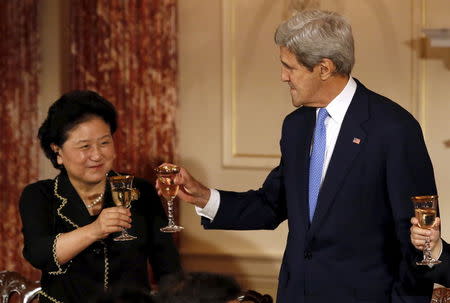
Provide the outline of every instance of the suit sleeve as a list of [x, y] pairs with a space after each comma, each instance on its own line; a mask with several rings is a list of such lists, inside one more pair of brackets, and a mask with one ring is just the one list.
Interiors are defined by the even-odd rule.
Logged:
[[60, 265], [57, 260], [55, 252], [53, 248], [58, 236], [53, 226], [54, 222], [54, 211], [51, 205], [51, 197], [48, 196], [48, 190], [42, 181], [28, 186], [24, 189], [21, 195], [19, 205], [20, 213], [23, 227], [22, 230], [24, 238], [24, 242], [23, 255], [33, 266], [43, 271], [49, 272], [51, 274], [63, 274], [70, 264], [70, 261], [64, 265]]
[[280, 165], [271, 171], [267, 177], [262, 187], [258, 190], [252, 190], [245, 192], [220, 191], [220, 196], [221, 202], [216, 216], [212, 222], [208, 219], [202, 217], [202, 224], [207, 229], [251, 230], [260, 229], [274, 229], [283, 221], [287, 218], [286, 203], [283, 178], [283, 161], [281, 160]]
[[387, 149], [386, 175], [388, 193], [395, 222], [395, 230], [401, 249], [398, 279], [394, 285], [392, 302], [428, 302], [432, 291], [432, 283], [423, 280], [421, 276], [416, 274], [412, 265], [421, 253], [414, 248], [410, 241], [410, 219], [414, 214], [410, 196], [436, 194], [436, 189], [432, 164], [428, 154], [420, 127], [416, 120], [410, 119], [390, 130]]

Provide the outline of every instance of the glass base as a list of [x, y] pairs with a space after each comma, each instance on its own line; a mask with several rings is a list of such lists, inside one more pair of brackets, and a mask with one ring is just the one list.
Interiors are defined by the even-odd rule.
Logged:
[[416, 265], [434, 265], [439, 264], [442, 262], [439, 260], [432, 259], [430, 260], [422, 260], [418, 262], [416, 262]]
[[179, 232], [184, 229], [184, 227], [175, 225], [169, 225], [167, 226], [166, 226], [162, 228], [160, 228], [160, 231], [163, 232], [168, 233]]
[[122, 234], [112, 240], [117, 241], [128, 241], [138, 239], [136, 238], [138, 237], [127, 234]]

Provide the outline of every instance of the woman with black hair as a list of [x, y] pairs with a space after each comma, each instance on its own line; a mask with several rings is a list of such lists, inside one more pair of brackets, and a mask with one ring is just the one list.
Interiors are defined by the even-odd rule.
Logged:
[[[134, 186], [140, 191], [140, 196], [129, 209], [114, 206], [106, 176], [116, 174], [112, 169], [115, 153], [113, 135], [117, 127], [115, 108], [111, 103], [93, 91], [73, 91], [62, 96], [49, 109], [47, 118], [40, 127], [38, 135], [42, 149], [53, 165], [61, 171], [53, 180], [42, 180], [27, 186], [22, 193], [20, 200], [20, 212], [23, 224], [24, 246], [23, 253], [25, 258], [35, 267], [42, 270], [40, 302], [87, 302], [107, 289], [130, 287], [150, 292], [147, 263], [151, 263], [153, 272], [157, 282], [161, 276], [180, 271], [179, 256], [170, 235], [160, 232], [159, 228], [167, 224], [167, 219], [153, 185], [140, 178], [134, 178]], [[117, 233], [125, 228], [129, 229], [130, 234], [137, 236], [136, 240], [120, 242], [111, 240]]]

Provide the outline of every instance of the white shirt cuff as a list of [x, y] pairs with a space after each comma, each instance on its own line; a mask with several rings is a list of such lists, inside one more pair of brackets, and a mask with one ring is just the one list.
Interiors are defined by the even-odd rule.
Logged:
[[205, 207], [201, 208], [196, 206], [195, 209], [198, 215], [205, 217], [213, 221], [216, 215], [220, 205], [220, 195], [217, 189], [210, 189], [210, 197]]

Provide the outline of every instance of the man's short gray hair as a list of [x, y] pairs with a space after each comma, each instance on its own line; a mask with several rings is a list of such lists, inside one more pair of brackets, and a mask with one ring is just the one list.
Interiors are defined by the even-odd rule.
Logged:
[[324, 58], [330, 59], [336, 66], [336, 73], [350, 75], [352, 69], [354, 64], [354, 42], [351, 27], [347, 20], [342, 16], [333, 12], [318, 10], [305, 10], [298, 13], [279, 25], [275, 33], [275, 43], [280, 46], [284, 46], [295, 55], [299, 63], [311, 70]]

